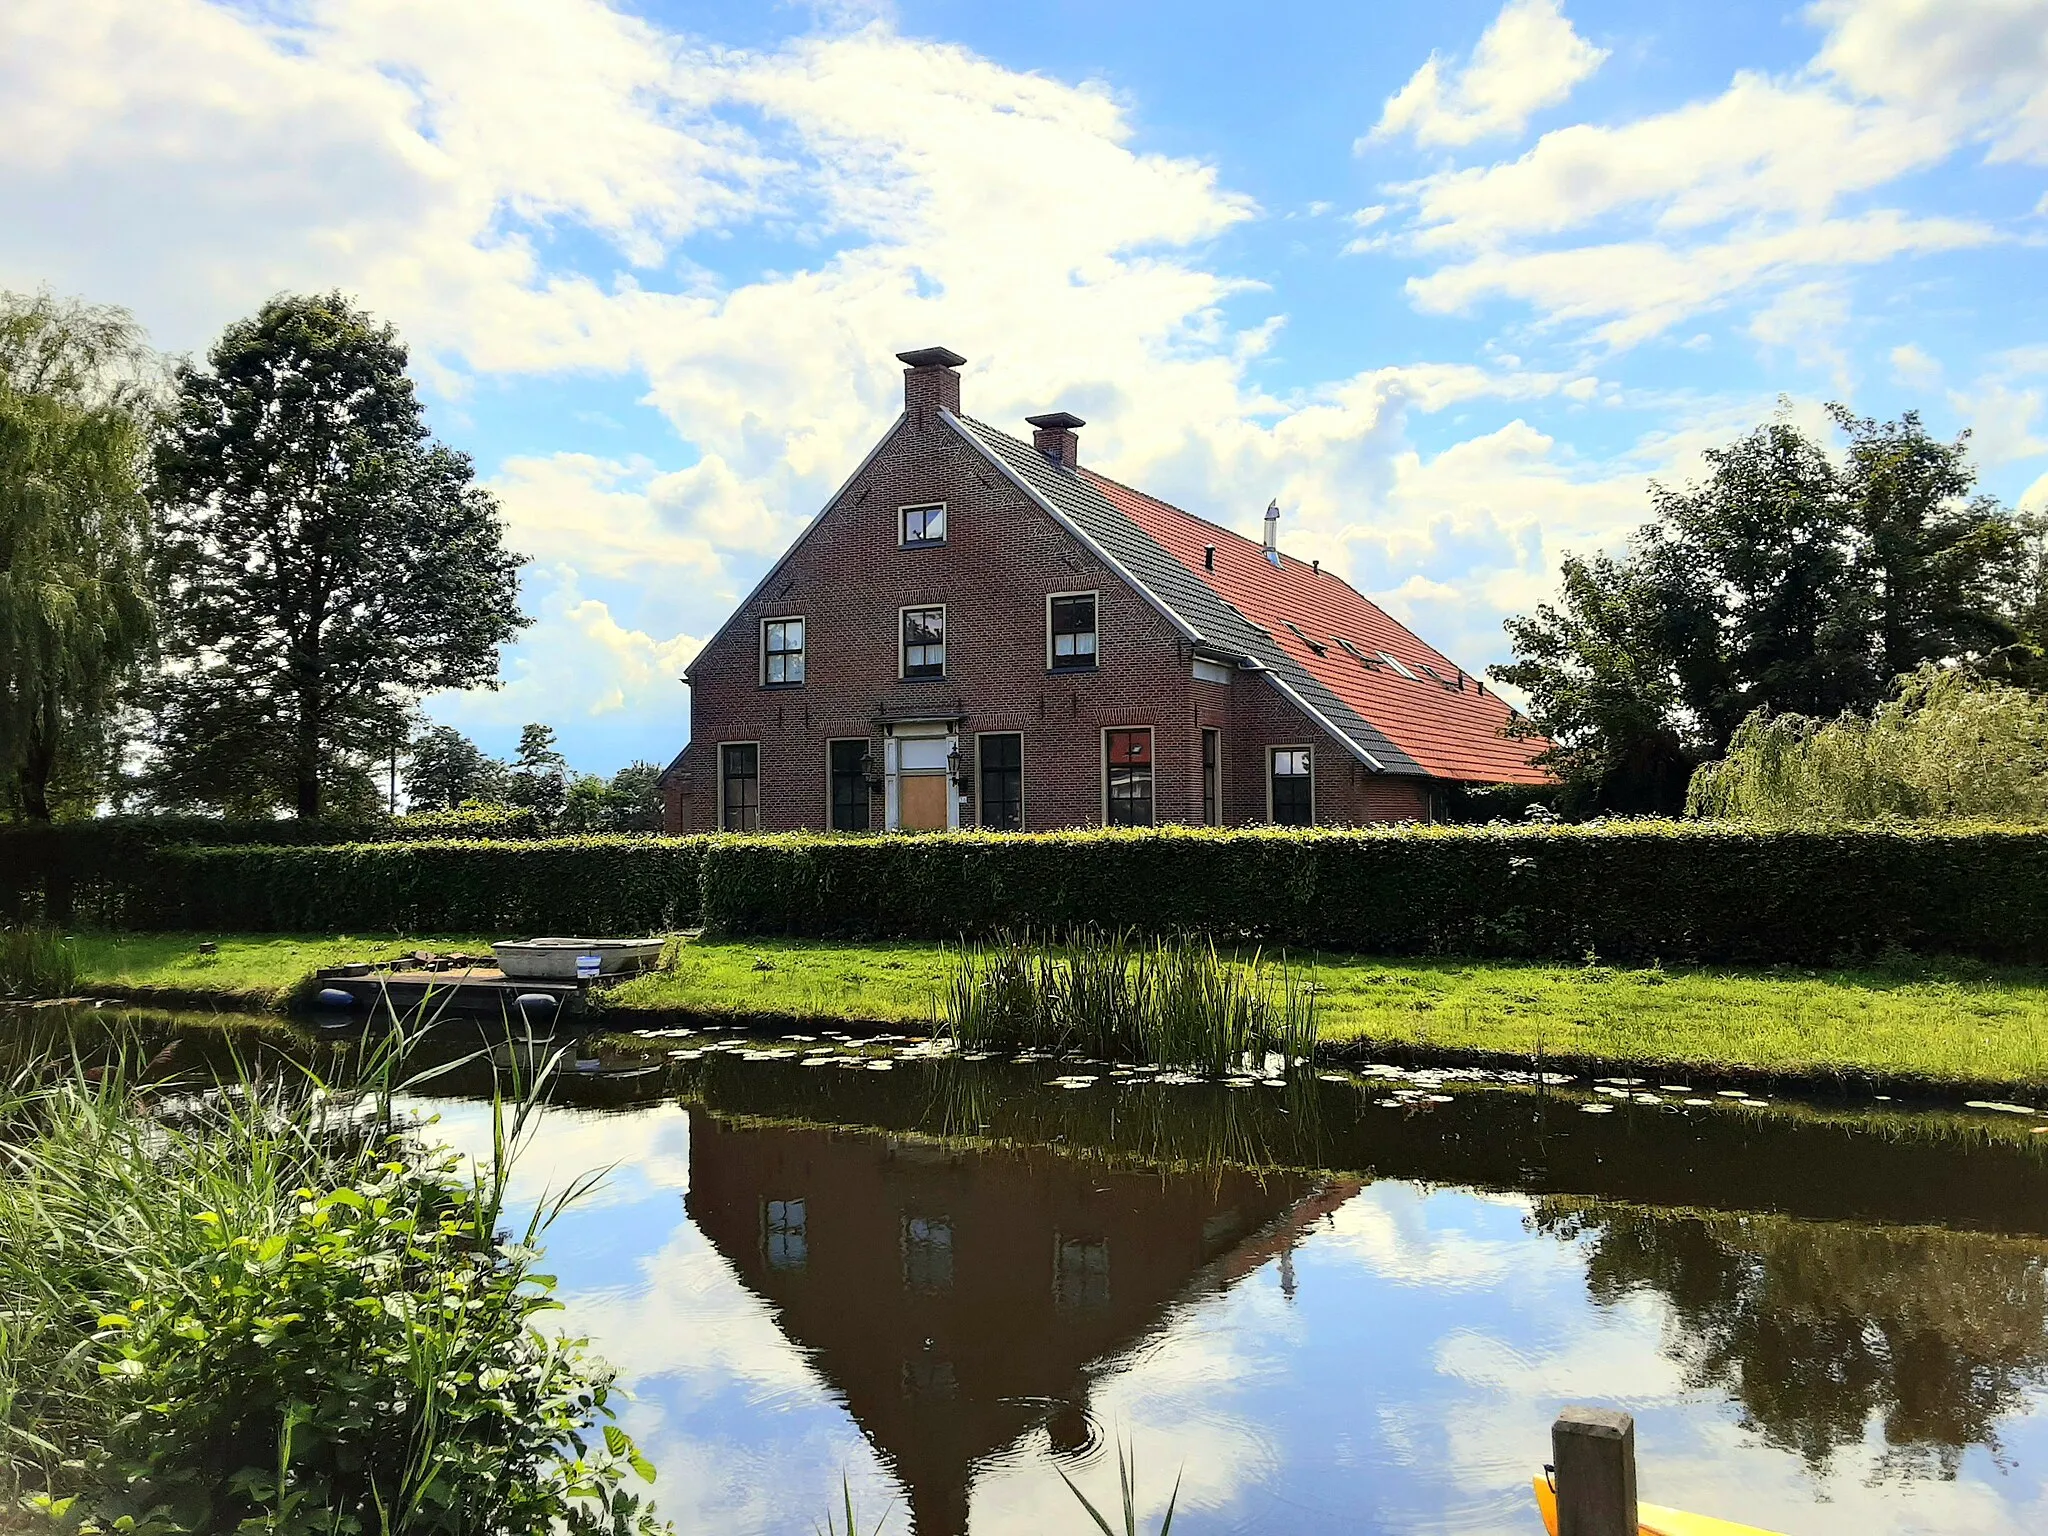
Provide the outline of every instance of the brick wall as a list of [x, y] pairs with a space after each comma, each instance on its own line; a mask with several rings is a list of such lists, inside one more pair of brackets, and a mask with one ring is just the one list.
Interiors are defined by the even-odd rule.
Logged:
[[[1224, 733], [1224, 821], [1231, 826], [1266, 821], [1265, 747], [1286, 742], [1313, 746], [1318, 821], [1331, 824], [1427, 815], [1427, 783], [1362, 778], [1352, 757], [1257, 675], [1239, 674], [1227, 685], [1194, 680], [1191, 652], [1169, 624], [939, 418], [929, 401], [958, 391], [912, 370], [905, 414], [870, 463], [692, 665], [692, 741], [665, 787], [670, 831], [712, 831], [718, 826], [718, 745], [735, 741], [759, 742], [761, 827], [770, 831], [830, 826], [828, 742], [865, 738], [877, 764], [884, 758], [881, 719], [958, 716], [963, 749], [971, 753], [976, 732], [1022, 733], [1024, 822], [1027, 831], [1102, 824], [1102, 732], [1115, 726], [1153, 726], [1155, 819], [1197, 823], [1201, 818], [1200, 725]], [[1048, 673], [1046, 596], [1077, 589], [1098, 591], [1099, 668], [1091, 673]], [[945, 678], [899, 681], [899, 609], [928, 603], [947, 606]], [[761, 621], [797, 615], [805, 620], [805, 682], [773, 688], [760, 683]], [[899, 547], [899, 508], [935, 500], [947, 503], [947, 542], [930, 548]], [[870, 798], [870, 825], [884, 826], [883, 796]], [[959, 819], [970, 826], [976, 813], [970, 790]]]

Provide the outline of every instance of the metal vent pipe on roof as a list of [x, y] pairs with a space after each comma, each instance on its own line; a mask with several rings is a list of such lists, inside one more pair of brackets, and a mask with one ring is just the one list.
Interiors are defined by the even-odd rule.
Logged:
[[1280, 514], [1276, 498], [1269, 505], [1264, 515], [1264, 548], [1269, 551], [1277, 551], [1277, 531]]

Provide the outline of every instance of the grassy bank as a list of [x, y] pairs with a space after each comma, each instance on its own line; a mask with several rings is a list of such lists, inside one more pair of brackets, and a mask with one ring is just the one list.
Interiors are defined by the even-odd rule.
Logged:
[[[1423, 1050], [1672, 1065], [1810, 1076], [1852, 1075], [1955, 1083], [2048, 1085], [2048, 969], [1920, 962], [1863, 970], [1632, 970], [1593, 966], [1323, 957], [1315, 965], [1323, 1039], [1339, 1048]], [[956, 970], [957, 949], [921, 942], [854, 944], [772, 940], [696, 941], [677, 945], [673, 969], [632, 979], [608, 994], [618, 1024], [688, 1015], [926, 1026]], [[220, 936], [217, 955], [198, 955], [194, 935], [83, 935], [77, 942], [80, 985], [101, 993], [271, 1005], [287, 997], [319, 966], [400, 954], [415, 947], [483, 949], [478, 938]]]
[[[320, 968], [362, 961], [384, 961], [420, 948], [488, 955], [488, 941], [471, 936], [423, 938], [386, 935], [205, 935], [185, 933], [86, 933], [72, 938], [79, 989], [93, 995], [116, 995], [141, 1001], [206, 1002], [230, 1006], [279, 1007]], [[201, 942], [215, 943], [215, 953], [200, 953]]]
[[[1559, 967], [1498, 962], [1400, 961], [1324, 957], [1314, 965], [1322, 1038], [1336, 1048], [1425, 1050], [1678, 1065], [1806, 1076], [1851, 1075], [1949, 1082], [2048, 1084], [2048, 970], [1922, 963], [1887, 969], [1829, 971], [1627, 970], [1599, 966]], [[700, 1013], [797, 1019], [859, 1018], [895, 1024], [928, 1024], [934, 999], [954, 975], [956, 951], [929, 944], [839, 945], [793, 941], [696, 942], [682, 946], [676, 970], [634, 979], [611, 996], [623, 1022], [633, 1014]]]

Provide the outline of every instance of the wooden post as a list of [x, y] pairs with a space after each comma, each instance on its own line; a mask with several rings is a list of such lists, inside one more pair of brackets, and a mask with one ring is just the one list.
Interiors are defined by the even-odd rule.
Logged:
[[1639, 1526], [1633, 1420], [1627, 1413], [1591, 1408], [1565, 1407], [1555, 1421], [1552, 1430], [1559, 1536], [1638, 1536]]

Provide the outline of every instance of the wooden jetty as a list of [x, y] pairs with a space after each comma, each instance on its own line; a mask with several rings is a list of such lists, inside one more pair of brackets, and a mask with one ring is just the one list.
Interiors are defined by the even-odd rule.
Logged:
[[524, 995], [541, 995], [554, 999], [554, 1014], [566, 1017], [584, 1012], [587, 982], [507, 978], [496, 966], [391, 968], [379, 969], [364, 965], [348, 965], [316, 971], [318, 989], [345, 992], [353, 998], [355, 1011], [405, 1015], [423, 1007], [449, 1015], [520, 1018], [515, 999]]

